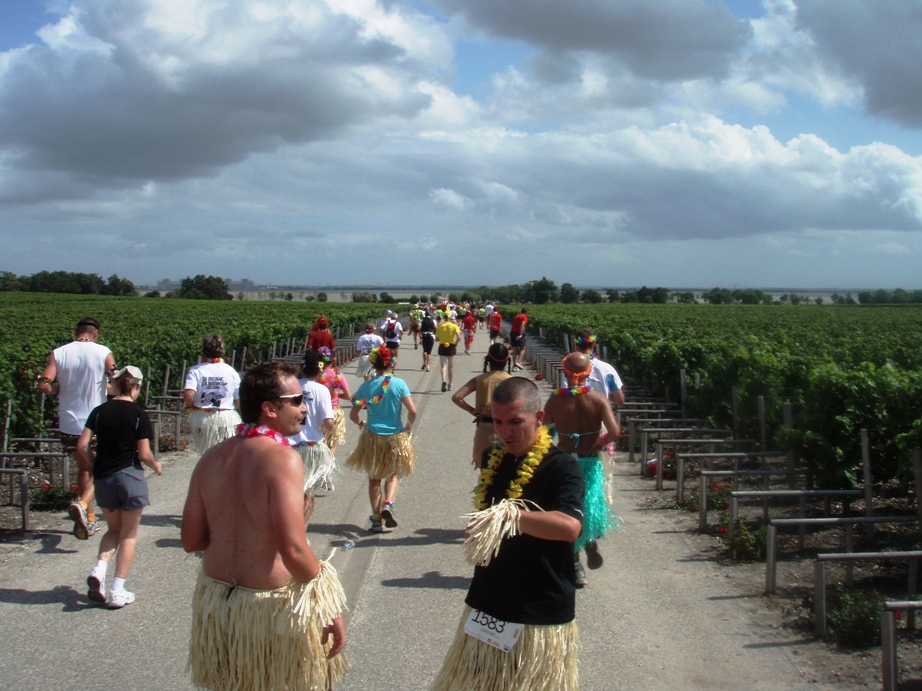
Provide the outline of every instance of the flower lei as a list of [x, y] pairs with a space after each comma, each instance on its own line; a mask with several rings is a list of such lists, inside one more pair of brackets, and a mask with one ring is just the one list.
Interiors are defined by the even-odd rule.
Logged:
[[552, 395], [557, 396], [565, 395], [576, 396], [585, 394], [591, 391], [590, 386], [577, 387], [557, 388]]
[[377, 395], [369, 399], [357, 399], [355, 395], [351, 398], [353, 405], [363, 408], [380, 403], [389, 387], [391, 378], [391, 375], [385, 375], [381, 392]]
[[261, 436], [267, 437], [280, 444], [287, 446], [291, 445], [286, 437], [276, 430], [271, 429], [265, 425], [258, 425], [250, 423], [242, 423], [236, 426], [236, 436], [241, 437], [253, 438]]
[[585, 338], [581, 337], [574, 337], [574, 340], [578, 347], [587, 347], [595, 344], [597, 340], [596, 336], [590, 336]]
[[220, 358], [204, 358], [202, 359], [202, 363], [206, 363], [219, 364], [223, 362], [223, 359], [219, 357]]
[[[506, 493], [506, 498], [517, 499], [522, 496], [524, 487], [529, 481], [551, 447], [551, 436], [547, 428], [542, 425], [539, 429], [536, 443], [519, 463], [516, 477], [511, 481]], [[486, 497], [488, 491], [495, 479], [496, 473], [506, 453], [504, 444], [498, 444], [493, 450], [487, 460], [487, 465], [481, 471], [477, 486], [474, 491], [473, 503], [476, 510], [483, 510], [489, 508]]]

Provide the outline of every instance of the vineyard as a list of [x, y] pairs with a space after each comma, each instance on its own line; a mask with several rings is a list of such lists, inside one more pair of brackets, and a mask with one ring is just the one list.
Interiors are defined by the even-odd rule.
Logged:
[[[583, 327], [593, 330], [624, 377], [678, 395], [681, 370], [686, 370], [689, 413], [710, 418], [718, 426], [731, 426], [735, 387], [741, 435], [758, 438], [757, 400], [763, 397], [770, 442], [795, 451], [824, 487], [854, 487], [861, 460], [860, 428], [869, 429], [875, 483], [897, 480], [905, 487], [912, 474], [910, 451], [922, 445], [922, 308], [907, 306], [874, 307], [654, 305], [558, 305], [529, 307], [530, 327], [546, 329], [547, 338], [557, 341]], [[790, 402], [795, 416], [791, 430], [783, 427], [783, 402]]]
[[378, 317], [386, 305], [253, 302], [131, 298], [6, 292], [0, 294], [0, 401], [13, 400], [12, 432], [16, 436], [35, 436], [50, 420], [51, 406], [45, 405], [45, 420], [41, 419], [38, 393], [33, 386], [34, 378], [43, 368], [52, 349], [73, 340], [75, 324], [84, 316], [94, 316], [102, 323], [98, 342], [112, 349], [118, 365], [133, 364], [145, 371], [150, 366], [153, 381], [160, 382], [168, 364], [172, 368], [170, 387], [180, 388], [181, 362], [195, 363], [201, 354], [202, 338], [209, 333], [218, 333], [225, 339], [228, 360], [236, 352], [238, 370], [246, 347], [246, 366], [266, 358], [275, 341], [295, 339], [302, 343], [315, 319], [322, 314], [328, 317], [332, 332], [350, 333], [353, 326], [360, 327], [366, 320]]

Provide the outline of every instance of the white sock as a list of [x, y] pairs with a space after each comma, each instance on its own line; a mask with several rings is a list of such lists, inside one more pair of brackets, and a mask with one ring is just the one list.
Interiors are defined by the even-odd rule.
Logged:
[[111, 588], [111, 592], [120, 592], [125, 590], [124, 586], [125, 580], [124, 578], [115, 577], [112, 581]]
[[102, 572], [101, 573], [104, 577], [107, 571], [108, 562], [101, 559], [97, 561], [96, 568], [95, 566], [94, 571]]

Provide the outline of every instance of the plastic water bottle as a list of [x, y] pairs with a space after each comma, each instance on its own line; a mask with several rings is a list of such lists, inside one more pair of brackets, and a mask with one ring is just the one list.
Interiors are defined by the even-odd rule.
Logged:
[[343, 545], [341, 549], [344, 551], [347, 551], [351, 549], [355, 546], [355, 542], [353, 540], [349, 539]]

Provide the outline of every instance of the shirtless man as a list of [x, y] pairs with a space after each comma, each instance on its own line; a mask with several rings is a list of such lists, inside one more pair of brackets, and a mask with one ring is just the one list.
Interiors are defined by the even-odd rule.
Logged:
[[562, 363], [569, 386], [557, 390], [545, 404], [545, 424], [555, 426], [558, 436], [557, 446], [577, 459], [582, 467], [586, 489], [582, 533], [574, 545], [577, 586], [582, 588], [586, 583], [585, 573], [579, 559], [580, 549], [586, 549], [588, 568], [597, 569], [604, 563], [595, 541], [620, 524], [609, 507], [604, 486], [605, 470], [599, 456], [600, 446], [600, 428], [604, 426], [613, 439], [621, 432], [608, 400], [603, 395], [592, 390], [585, 383], [592, 370], [592, 361], [580, 352], [569, 354]]
[[[207, 450], [193, 472], [182, 519], [181, 540], [185, 552], [203, 551], [202, 568], [193, 599], [193, 621], [189, 660], [194, 684], [209, 689], [254, 688], [273, 678], [283, 688], [327, 688], [340, 678], [347, 662], [338, 656], [346, 641], [341, 612], [345, 600], [332, 567], [316, 558], [306, 539], [304, 518], [303, 465], [299, 456], [283, 439], [300, 433], [300, 422], [306, 413], [297, 368], [293, 363], [271, 362], [253, 368], [244, 375], [240, 389], [241, 416], [244, 422], [237, 435]], [[292, 610], [291, 603], [306, 603], [310, 616]], [[226, 660], [247, 660], [247, 665], [226, 665]]]

